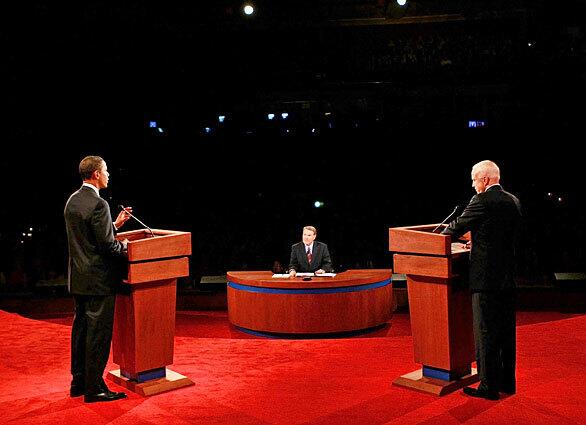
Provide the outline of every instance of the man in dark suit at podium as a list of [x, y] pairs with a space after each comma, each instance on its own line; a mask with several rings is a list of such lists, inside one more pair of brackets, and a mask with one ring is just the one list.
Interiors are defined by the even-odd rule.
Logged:
[[513, 195], [503, 190], [500, 184], [500, 170], [493, 161], [483, 161], [474, 165], [471, 172], [472, 184], [477, 193], [471, 200], [461, 215], [447, 226], [442, 233], [458, 237], [469, 231], [471, 232], [470, 272], [469, 281], [472, 297], [473, 326], [475, 341], [477, 365], [480, 382], [478, 389], [467, 387], [462, 391], [471, 396], [494, 400], [499, 398], [499, 392], [510, 394], [516, 393], [515, 362], [516, 353], [514, 260], [515, 242], [521, 220], [521, 209], [519, 200]]
[[105, 161], [99, 156], [87, 156], [79, 163], [79, 171], [83, 180], [82, 187], [71, 195], [66, 204], [64, 212], [67, 233], [69, 253], [69, 262], [68, 285], [75, 302], [75, 315], [72, 328], [71, 365], [72, 381], [70, 391], [72, 397], [84, 395], [84, 402], [111, 401], [127, 397], [124, 392], [110, 392], [103, 379], [103, 374], [109, 355], [113, 328], [115, 297], [116, 290], [122, 278], [122, 261], [126, 253], [126, 240], [122, 242], [115, 239], [114, 230], [119, 228], [131, 217], [126, 210], [120, 212], [114, 224], [112, 220], [108, 203], [100, 197], [99, 190], [108, 187], [109, 175]]
[[332, 272], [332, 263], [327, 245], [324, 243], [316, 241], [317, 229], [312, 226], [305, 226], [303, 230], [301, 242], [292, 245], [289, 268], [289, 273], [291, 277], [295, 276], [297, 272], [312, 272], [316, 274], [322, 274], [326, 272]]

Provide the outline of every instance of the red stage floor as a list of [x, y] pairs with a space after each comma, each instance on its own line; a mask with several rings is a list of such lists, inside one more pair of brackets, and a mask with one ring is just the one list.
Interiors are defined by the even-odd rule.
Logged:
[[200, 424], [532, 424], [571, 424], [586, 423], [586, 384], [584, 369], [586, 365], [586, 315], [566, 315], [558, 313], [536, 312], [518, 314], [518, 393], [495, 402], [470, 398], [458, 392], [440, 398], [390, 385], [395, 378], [418, 368], [413, 360], [408, 314], [395, 314], [387, 327], [365, 335], [348, 338], [294, 340], [261, 338], [242, 333], [230, 326], [225, 312], [178, 312], [173, 370], [192, 379], [196, 385], [146, 398], [131, 393], [128, 399], [110, 403], [84, 404], [81, 398], [69, 399], [69, 344], [71, 317], [27, 318], [0, 310], [0, 423], [23, 424]]

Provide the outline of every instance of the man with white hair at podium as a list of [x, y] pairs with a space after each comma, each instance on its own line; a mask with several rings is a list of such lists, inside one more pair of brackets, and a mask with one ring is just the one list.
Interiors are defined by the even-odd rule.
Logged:
[[514, 260], [515, 244], [521, 221], [521, 208], [519, 200], [513, 195], [505, 191], [500, 184], [500, 169], [494, 162], [486, 160], [474, 165], [471, 172], [472, 184], [476, 192], [462, 214], [441, 232], [457, 238], [471, 231], [469, 285], [472, 295], [473, 326], [478, 374], [481, 382], [477, 389], [466, 387], [463, 391], [468, 395], [497, 401], [500, 392], [512, 395], [516, 392], [515, 364], [516, 350]]

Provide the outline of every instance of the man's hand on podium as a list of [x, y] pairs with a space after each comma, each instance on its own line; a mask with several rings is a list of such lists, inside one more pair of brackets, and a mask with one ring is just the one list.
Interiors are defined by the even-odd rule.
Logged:
[[129, 240], [126, 238], [121, 241], [121, 242], [123, 246], [123, 252], [127, 257], [128, 253], [128, 244]]
[[292, 269], [289, 272], [289, 277], [295, 277], [296, 275], [296, 271]]

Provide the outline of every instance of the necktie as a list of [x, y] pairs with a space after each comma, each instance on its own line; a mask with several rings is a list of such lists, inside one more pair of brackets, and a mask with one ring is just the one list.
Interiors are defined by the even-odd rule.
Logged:
[[307, 257], [308, 263], [311, 263], [312, 259], [312, 254], [310, 249], [308, 246], [307, 251]]

